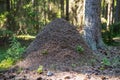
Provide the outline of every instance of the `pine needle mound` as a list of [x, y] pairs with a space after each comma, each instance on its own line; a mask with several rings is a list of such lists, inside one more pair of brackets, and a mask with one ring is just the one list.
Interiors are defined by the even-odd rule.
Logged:
[[[35, 40], [29, 45], [24, 54], [25, 54], [24, 57], [25, 57], [22, 62], [21, 60], [17, 65], [23, 68], [28, 68], [32, 70], [38, 69], [37, 68], [41, 65], [42, 65], [44, 69], [48, 69], [61, 70], [71, 70], [75, 69], [80, 70], [78, 69], [82, 66], [90, 65], [90, 61], [95, 58], [92, 51], [91, 51], [85, 43], [80, 34], [75, 27], [76, 26], [71, 25], [70, 23], [63, 19], [56, 19], [52, 21], [52, 22], [45, 26], [45, 28], [39, 33], [38, 34]], [[84, 50], [80, 52], [78, 51], [77, 50], [77, 46], [81, 46]]]

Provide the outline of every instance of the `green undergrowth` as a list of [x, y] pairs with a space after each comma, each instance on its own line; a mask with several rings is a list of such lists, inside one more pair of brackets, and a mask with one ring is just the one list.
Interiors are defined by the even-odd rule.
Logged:
[[[103, 23], [102, 24], [102, 37], [105, 44], [109, 46], [120, 46], [120, 22], [115, 23], [110, 25], [109, 28], [109, 30], [107, 30], [107, 25], [106, 27], [107, 23], [105, 22]], [[117, 38], [119, 38], [117, 42], [115, 39]]]
[[113, 42], [115, 41], [106, 43], [108, 46], [120, 46], [120, 42]]
[[111, 46], [120, 46], [120, 36], [118, 37], [116, 37], [112, 38], [112, 41], [106, 41], [108, 40], [104, 41], [106, 45]]
[[8, 58], [3, 60], [0, 62], [0, 70], [3, 70], [7, 69], [12, 66], [15, 62], [16, 61], [12, 58]]
[[101, 62], [101, 65], [100, 70], [105, 70], [106, 68], [112, 66], [110, 67], [116, 68], [120, 66], [120, 56], [116, 55], [115, 56], [110, 58], [104, 57], [103, 58]]
[[10, 67], [15, 64], [18, 60], [20, 60], [25, 49], [25, 47], [21, 45], [19, 41], [18, 42], [17, 38], [13, 37], [11, 38], [10, 39], [10, 43], [9, 48], [5, 49], [4, 46], [1, 50], [0, 55], [0, 70], [4, 70]]

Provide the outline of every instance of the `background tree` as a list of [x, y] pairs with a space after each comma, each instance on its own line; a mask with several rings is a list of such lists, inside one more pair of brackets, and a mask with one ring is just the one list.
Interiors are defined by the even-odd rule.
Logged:
[[117, 1], [116, 4], [117, 2], [116, 6], [115, 17], [115, 22], [119, 22], [120, 20], [120, 0], [115, 0]]
[[61, 18], [64, 18], [64, 0], [60, 0], [61, 2]]
[[84, 10], [83, 12], [84, 6], [84, 0], [70, 0], [70, 4], [69, 9], [70, 7], [70, 12], [69, 16], [70, 20], [71, 23], [77, 26], [77, 28], [80, 28], [78, 29], [82, 30], [83, 24], [83, 20]]
[[69, 21], [69, 0], [66, 0], [66, 20]]
[[108, 11], [107, 18], [107, 31], [109, 31], [109, 28], [110, 26], [113, 22], [113, 10], [114, 6], [112, 5], [114, 4], [113, 1], [115, 0], [109, 0], [107, 1], [108, 5], [108, 9], [107, 13]]
[[84, 32], [84, 36], [83, 36], [89, 47], [93, 50], [97, 50], [97, 48], [102, 48], [104, 44], [103, 43], [101, 35], [101, 29], [100, 31], [101, 27], [100, 12], [101, 8], [100, 10], [100, 5], [101, 1], [100, 3], [101, 0], [85, 0], [85, 21]]
[[[86, 0], [0, 0], [0, 8], [1, 6], [0, 13], [0, 31], [2, 38], [4, 34], [9, 36], [10, 31], [11, 32], [16, 35], [25, 35], [27, 34], [32, 35], [36, 35], [39, 31], [43, 29], [43, 26], [50, 22], [56, 18], [63, 18], [67, 20], [71, 23], [77, 27], [77, 29], [82, 30], [84, 25], [84, 1]], [[99, 2], [103, 3], [101, 5], [101, 12], [103, 13], [100, 13], [101, 17], [99, 18], [103, 19], [102, 22], [102, 32], [104, 40], [105, 41], [110, 40], [108, 39], [110, 35], [111, 40], [112, 39], [114, 34], [113, 32], [120, 32], [119, 31], [119, 25], [118, 25], [115, 27], [112, 25], [117, 24], [116, 22], [119, 22], [119, 15], [120, 11], [119, 4], [120, 3], [119, 0], [102, 0]], [[107, 28], [110, 28], [109, 34], [108, 32]], [[116, 27], [116, 31], [115, 30], [115, 29]], [[114, 30], [112, 30], [113, 28]], [[111, 3], [108, 3], [109, 2]]]

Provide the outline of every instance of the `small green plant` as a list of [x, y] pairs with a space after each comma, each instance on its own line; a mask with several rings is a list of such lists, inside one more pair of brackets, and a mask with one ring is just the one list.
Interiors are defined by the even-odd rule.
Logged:
[[74, 69], [77, 65], [75, 64], [71, 64], [71, 65]]
[[105, 70], [106, 68], [106, 66], [110, 66], [111, 64], [109, 59], [105, 57], [102, 59], [102, 60], [100, 68], [100, 70]]
[[83, 53], [84, 49], [83, 47], [79, 45], [79, 46], [76, 47], [77, 52], [81, 53], [82, 51]]
[[110, 66], [111, 64], [109, 59], [105, 57], [106, 58], [103, 58], [101, 63], [106, 66]]
[[40, 65], [37, 70], [37, 73], [41, 74], [43, 71], [43, 67], [44, 66]]
[[44, 54], [48, 54], [48, 51], [47, 50], [43, 50], [42, 53], [42, 54], [46, 55]]
[[105, 57], [102, 59], [102, 63], [101, 61], [102, 64], [100, 68], [102, 70], [106, 69], [105, 68], [105, 66], [110, 66], [111, 64], [109, 59]]

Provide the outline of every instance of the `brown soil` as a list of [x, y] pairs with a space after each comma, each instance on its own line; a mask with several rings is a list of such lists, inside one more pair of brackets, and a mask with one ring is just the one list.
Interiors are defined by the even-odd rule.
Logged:
[[[39, 66], [40, 65], [44, 66], [45, 69], [64, 70], [69, 70], [73, 69], [73, 66], [75, 66], [79, 67], [85, 65], [85, 66], [90, 65], [87, 63], [90, 63], [90, 60], [95, 58], [92, 51], [89, 49], [85, 43], [80, 35], [80, 33], [76, 30], [75, 26], [71, 25], [66, 21], [62, 19], [57, 19], [53, 21], [46, 26], [45, 27], [37, 36], [35, 40], [30, 44], [25, 53], [25, 59], [18, 64], [20, 67], [25, 68], [29, 68], [31, 70], [37, 69]], [[79, 53], [76, 49], [77, 46], [81, 45], [84, 49], [84, 51]], [[76, 70], [79, 71], [80, 71], [80, 69]]]

